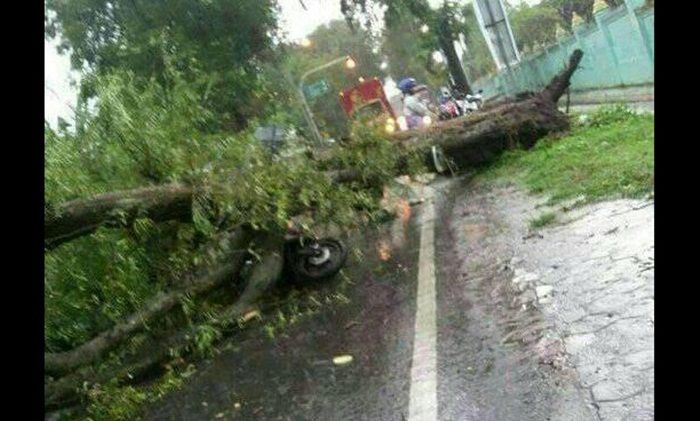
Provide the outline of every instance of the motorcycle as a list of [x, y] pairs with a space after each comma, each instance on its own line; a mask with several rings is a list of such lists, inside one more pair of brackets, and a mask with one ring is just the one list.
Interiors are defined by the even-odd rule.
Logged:
[[483, 90], [479, 89], [476, 95], [464, 94], [457, 92], [453, 93], [453, 96], [460, 109], [462, 115], [472, 112], [477, 111], [482, 108], [483, 102], [483, 95], [482, 97]]
[[296, 229], [290, 228], [285, 236], [284, 253], [285, 271], [289, 278], [297, 282], [304, 283], [326, 280], [337, 274], [345, 264], [348, 256], [348, 249], [342, 241], [331, 237], [321, 238], [310, 238], [303, 235]]
[[449, 120], [464, 115], [459, 105], [447, 88], [441, 88], [440, 93], [438, 100], [438, 118], [441, 120]]
[[405, 116], [404, 115], [402, 120], [405, 120], [406, 124], [408, 130], [419, 129], [425, 128], [430, 126], [433, 122], [431, 116], [424, 116], [409, 115]]
[[439, 105], [439, 113], [438, 115], [440, 120], [448, 120], [459, 117], [462, 113], [459, 107], [455, 101], [449, 100]]

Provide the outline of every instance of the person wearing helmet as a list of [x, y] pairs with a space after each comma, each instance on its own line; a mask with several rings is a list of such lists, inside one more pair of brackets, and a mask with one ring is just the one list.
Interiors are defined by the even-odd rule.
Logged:
[[439, 104], [444, 104], [453, 98], [448, 88], [443, 86], [439, 89], [439, 93], [438, 100]]
[[404, 115], [405, 115], [409, 129], [418, 127], [424, 124], [426, 117], [431, 118], [433, 117], [430, 111], [418, 96], [416, 91], [417, 85], [415, 79], [411, 78], [405, 78], [400, 81], [398, 85], [399, 88], [403, 94]]
[[397, 86], [398, 86], [399, 90], [405, 95], [409, 95], [413, 88], [417, 86], [416, 80], [413, 78], [405, 78], [401, 80], [400, 80]]
[[447, 87], [441, 87], [439, 91], [438, 100], [439, 108], [439, 116], [440, 120], [447, 120], [458, 117], [462, 114], [457, 101], [455, 99], [450, 91]]

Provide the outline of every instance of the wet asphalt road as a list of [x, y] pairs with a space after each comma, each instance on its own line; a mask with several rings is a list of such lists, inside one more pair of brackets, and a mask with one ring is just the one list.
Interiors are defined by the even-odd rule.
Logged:
[[[411, 403], [413, 343], [416, 324], [416, 298], [423, 204], [413, 207], [409, 220], [397, 220], [374, 231], [356, 235], [352, 243], [364, 251], [363, 257], [352, 257], [344, 272], [351, 283], [344, 290], [349, 302], [344, 305], [331, 305], [287, 328], [284, 334], [271, 339], [254, 327], [230, 339], [225, 350], [208, 362], [200, 363], [196, 372], [183, 387], [150, 408], [145, 420], [408, 420]], [[503, 216], [502, 193], [473, 190], [465, 178], [433, 182], [435, 193], [434, 254], [436, 312], [437, 420], [602, 420], [623, 419], [602, 417], [590, 400], [590, 391], [566, 353], [556, 319], [514, 285], [514, 266], [523, 233]], [[346, 365], [333, 365], [333, 356], [352, 355], [353, 361]], [[515, 208], [532, 206], [525, 201], [509, 203], [507, 211]], [[323, 288], [331, 292], [344, 281], [337, 279]]]

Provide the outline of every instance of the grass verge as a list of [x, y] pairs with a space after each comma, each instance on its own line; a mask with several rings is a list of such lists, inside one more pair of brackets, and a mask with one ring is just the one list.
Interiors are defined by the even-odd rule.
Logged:
[[556, 213], [552, 212], [546, 212], [528, 222], [531, 229], [535, 229], [543, 227], [551, 224], [555, 222], [557, 218]]
[[650, 114], [638, 114], [622, 105], [600, 107], [595, 113], [572, 116], [572, 130], [564, 137], [551, 136], [542, 140], [530, 151], [518, 150], [510, 151], [501, 156], [496, 162], [483, 170], [477, 175], [477, 179], [496, 184], [516, 183], [526, 187], [532, 193], [549, 195], [549, 206], [579, 196], [584, 198], [576, 203], [583, 204], [605, 199], [625, 197], [641, 197], [653, 191], [654, 167], [654, 117]]

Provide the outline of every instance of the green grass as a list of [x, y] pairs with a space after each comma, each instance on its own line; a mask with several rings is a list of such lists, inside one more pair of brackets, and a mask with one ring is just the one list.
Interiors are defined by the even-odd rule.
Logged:
[[545, 212], [539, 216], [529, 221], [530, 228], [535, 229], [540, 228], [553, 223], [556, 221], [557, 217], [556, 213], [552, 212]]
[[572, 130], [566, 136], [557, 138], [553, 136], [543, 139], [530, 151], [519, 150], [506, 152], [493, 164], [479, 173], [478, 179], [498, 184], [512, 182], [525, 186], [531, 193], [550, 195], [550, 205], [579, 196], [585, 197], [578, 204], [619, 197], [640, 197], [653, 191], [654, 157], [654, 116], [649, 114], [635, 114], [623, 106], [607, 106], [588, 116], [586, 123], [579, 123], [577, 117], [573, 117]]

